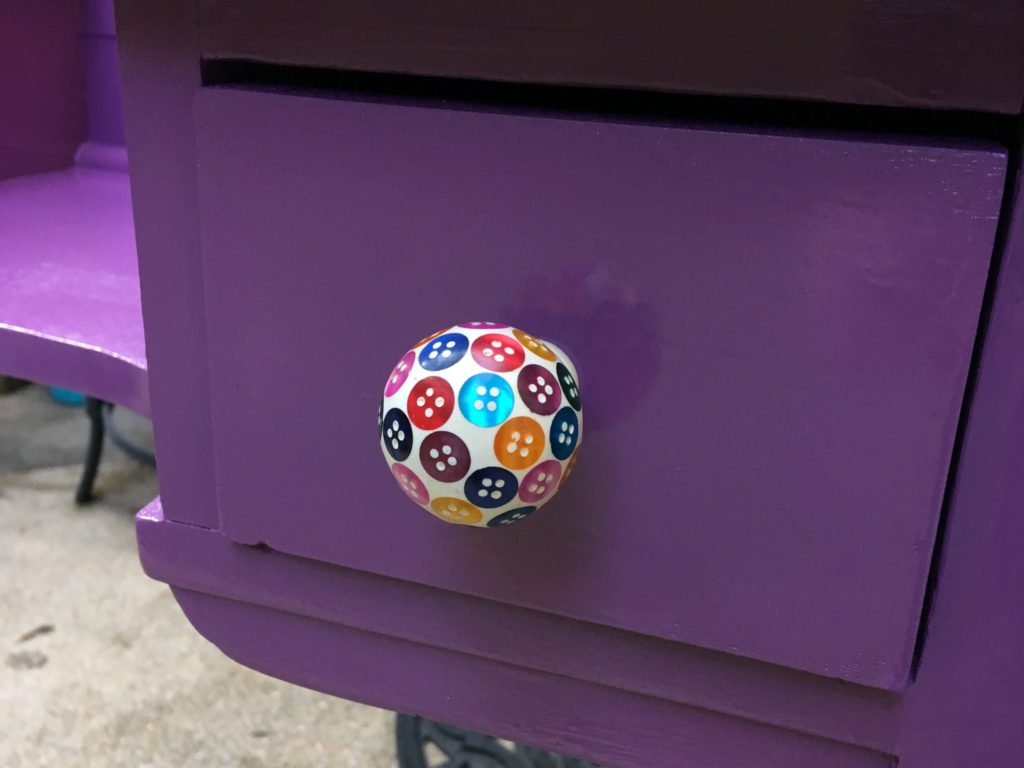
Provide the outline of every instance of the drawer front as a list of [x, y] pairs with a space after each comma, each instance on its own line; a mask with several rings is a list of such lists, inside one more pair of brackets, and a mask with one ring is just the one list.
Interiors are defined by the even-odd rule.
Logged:
[[697, 0], [635, 0], [583, 5], [526, 0], [494, 5], [450, 0], [422, 4], [408, 0], [292, 0], [198, 0], [200, 44], [204, 58], [272, 62], [350, 70], [732, 95], [772, 96], [866, 104], [971, 109], [1017, 114], [1024, 94], [1023, 6], [1014, 0], [952, 0], [942, 3], [886, 3], [873, 0], [766, 2], [723, 0], [711, 4]]
[[[871, 686], [898, 688], [906, 679], [995, 228], [1006, 159], [1001, 151], [720, 132], [206, 88], [197, 95], [198, 158], [216, 468], [222, 526], [232, 538], [320, 560], [786, 665]], [[572, 479], [549, 505], [528, 521], [496, 532], [444, 525], [413, 506], [398, 489], [379, 452], [375, 421], [384, 378], [411, 343], [437, 328], [473, 318], [516, 324], [564, 345], [579, 366], [588, 434]]]

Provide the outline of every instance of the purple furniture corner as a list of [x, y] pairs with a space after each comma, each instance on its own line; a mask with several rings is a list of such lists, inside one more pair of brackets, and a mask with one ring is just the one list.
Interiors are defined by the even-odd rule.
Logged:
[[[1018, 187], [1024, 90], [1024, 7], [1000, 0], [943, 4], [809, 3], [783, 10], [735, 0], [721, 6], [618, 3], [587, 9], [523, 0], [498, 10], [462, 4], [354, 3], [213, 0], [123, 3], [116, 9], [134, 228], [123, 170], [109, 169], [122, 140], [111, 16], [100, 4], [85, 4], [73, 40], [84, 52], [77, 134], [64, 136], [67, 162], [18, 171], [0, 186], [0, 370], [82, 389], [153, 415], [162, 494], [136, 517], [140, 557], [148, 575], [167, 583], [195, 628], [239, 663], [300, 685], [626, 768], [956, 768], [1024, 766], [1024, 513], [1024, 200]], [[478, 317], [518, 324], [564, 343], [579, 365], [588, 436], [570, 483], [537, 516], [498, 532], [447, 526], [414, 509], [395, 486], [376, 444], [373, 422], [384, 376], [408, 345], [435, 328]], [[56, 200], [67, 215], [54, 227], [45, 212]]]

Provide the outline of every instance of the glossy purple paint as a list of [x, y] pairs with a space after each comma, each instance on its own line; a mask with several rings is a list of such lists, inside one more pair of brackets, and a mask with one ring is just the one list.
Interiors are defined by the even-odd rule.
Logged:
[[[701, 649], [424, 586], [231, 542], [226, 536], [202, 528], [166, 522], [159, 498], [138, 515], [138, 539], [143, 566], [149, 576], [188, 590], [257, 605], [494, 661], [577, 679], [808, 733], [885, 752], [893, 751], [896, 740], [890, 717], [897, 700], [895, 695], [862, 686], [840, 685], [829, 679]], [[461, 674], [458, 663], [453, 663], [452, 674]]]
[[74, 168], [13, 179], [0, 183], [0, 372], [79, 390], [146, 414], [149, 410], [148, 382], [128, 176], [121, 172], [89, 168]]
[[[894, 768], [893, 756], [641, 696], [628, 694], [605, 687], [457, 655], [446, 649], [410, 643], [261, 608], [248, 604], [180, 590], [174, 593], [190, 621], [240, 663], [262, 667], [298, 684], [378, 705], [447, 720], [453, 702], [458, 702], [460, 721], [468, 727], [571, 754], [583, 754], [606, 765], [622, 768], [706, 768], [710, 766], [783, 768]], [[558, 686], [559, 696], [551, 696], [553, 684]], [[460, 674], [451, 674], [457, 662]]]
[[[111, 4], [98, 0], [88, 0], [77, 10], [74, 3], [43, 2], [21, 6], [23, 17], [14, 27], [24, 35], [19, 41], [36, 56], [0, 74], [0, 84], [11, 82], [10, 72], [28, 73], [26, 82], [39, 93], [40, 101], [63, 98], [66, 102], [32, 116], [48, 124], [39, 127], [38, 141], [52, 140], [54, 135], [86, 141], [76, 148], [77, 165], [54, 172], [23, 176], [0, 183], [0, 372], [82, 391], [146, 414], [150, 407], [130, 193], [119, 108], [120, 100]], [[81, 135], [69, 115], [77, 115], [84, 105], [90, 116], [88, 135]], [[39, 13], [49, 22], [46, 38], [31, 23]], [[15, 6], [7, 3], [0, 14], [13, 14]], [[78, 37], [67, 37], [67, 24], [78, 31]], [[63, 158], [64, 165], [71, 162], [72, 147]], [[62, 78], [55, 86], [45, 79]], [[0, 37], [8, 33], [0, 21]], [[33, 156], [22, 148], [25, 159]]]
[[211, 427], [207, 373], [202, 271], [198, 256], [198, 215], [195, 185], [195, 157], [191, 104], [195, 88], [199, 85], [199, 62], [195, 47], [196, 20], [194, 4], [189, 2], [143, 3], [116, 2], [118, 29], [130, 31], [119, 35], [126, 127], [132, 176], [132, 191], [146, 336], [149, 340], [147, 360], [151, 375], [150, 390], [154, 411], [155, 446], [160, 466], [161, 487], [169, 518], [207, 527], [216, 527], [219, 521], [214, 492]]
[[81, 41], [84, 66], [84, 80], [86, 97], [89, 141], [104, 144], [123, 145], [125, 140], [120, 90], [120, 79], [112, 1], [108, 0], [81, 0]]
[[[197, 96], [199, 184], [212, 412], [222, 527], [236, 540], [451, 590], [745, 656], [868, 685], [898, 689], [907, 679], [931, 549], [997, 217], [1006, 156], [1000, 151], [733, 133], [208, 89]], [[570, 347], [587, 397], [587, 437], [572, 479], [544, 513], [500, 533], [450, 529], [411, 508], [368, 443], [381, 387], [398, 352], [432, 329], [469, 317], [498, 317]]]
[[[1024, 765], [1022, 634], [1024, 581], [1018, 543], [1024, 535], [1024, 446], [1014, 425], [1024, 398], [1024, 235], [1020, 221], [1003, 267], [965, 441], [919, 676], [901, 692], [873, 689], [737, 657], [664, 640], [234, 542], [216, 528], [219, 519], [211, 470], [210, 391], [228, 383], [221, 374], [207, 380], [204, 287], [198, 234], [191, 99], [198, 82], [195, 5], [185, 1], [146, 5], [124, 1], [118, 21], [124, 37], [125, 80], [140, 238], [148, 337], [161, 373], [153, 385], [165, 510], [157, 502], [138, 516], [140, 551], [148, 573], [178, 586], [174, 594], [199, 630], [240, 662], [299, 684], [392, 708], [415, 711], [619, 766], [894, 766], [905, 768]], [[929, 319], [955, 335], [964, 332], [967, 301], [960, 283], [950, 294], [961, 315], [939, 305]], [[635, 419], [626, 400], [606, 395], [601, 404], [606, 435]], [[604, 276], [592, 295], [626, 303], [614, 311], [629, 318], [630, 295]], [[843, 216], [870, 210], [871, 194], [837, 212], [818, 235], [834, 235]], [[949, 250], [933, 281], [972, 252], [987, 260], [983, 244]], [[768, 202], [755, 206], [768, 217], [780, 195], [792, 194], [792, 175], [779, 174]], [[250, 164], [288, 179], [288, 159], [269, 152]], [[995, 215], [980, 187], [961, 187], [960, 201]], [[673, 336], [662, 335], [648, 353], [658, 367], [673, 353]], [[297, 116], [274, 137], [287, 146], [310, 127]], [[891, 222], [904, 208], [933, 205], [919, 196], [893, 196]], [[307, 218], [300, 209], [284, 230], [303, 233], [296, 223], [325, 226], [315, 206]], [[313, 173], [316, 183], [299, 178], [293, 191], [308, 196], [326, 181]], [[775, 211], [780, 229], [801, 222], [791, 207]], [[858, 598], [870, 601], [887, 581], [866, 581]], [[737, 179], [773, 161], [756, 158], [738, 167]], [[909, 227], [909, 252], [932, 227]], [[956, 410], [956, 396], [932, 410], [942, 418]], [[799, 631], [819, 618], [810, 613], [791, 617]], [[920, 183], [917, 190], [947, 195], [949, 186]], [[571, 316], [554, 308], [550, 320], [572, 328]], [[278, 428], [291, 405], [264, 415]], [[725, 564], [708, 579], [729, 581], [735, 576]], [[904, 286], [908, 292], [932, 283], [920, 274]], [[625, 340], [626, 356], [642, 354], [636, 340]], [[288, 247], [280, 249], [294, 268], [303, 263]], [[523, 295], [510, 306], [540, 311]], [[805, 436], [793, 441], [790, 451], [816, 444]], [[553, 292], [568, 278], [556, 274], [548, 281]], [[243, 458], [250, 444], [239, 442], [232, 447]], [[273, 211], [256, 206], [253, 222]], [[841, 298], [850, 281], [833, 286]], [[900, 186], [901, 174], [882, 184]], [[844, 538], [843, 549], [861, 545]], [[510, 562], [511, 579], [522, 573]]]

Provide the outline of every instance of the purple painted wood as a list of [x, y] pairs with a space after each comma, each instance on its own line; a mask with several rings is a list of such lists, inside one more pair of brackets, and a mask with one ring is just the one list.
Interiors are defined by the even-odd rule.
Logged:
[[81, 0], [81, 37], [87, 110], [89, 141], [101, 144], [123, 145], [125, 141], [120, 89], [120, 79], [112, 0]]
[[137, 3], [122, 0], [116, 4], [126, 124], [132, 175], [132, 192], [146, 335], [150, 340], [148, 358], [156, 450], [159, 459], [162, 494], [168, 518], [213, 528], [218, 520], [213, 484], [213, 463], [207, 377], [202, 272], [198, 254], [198, 218], [195, 184], [195, 158], [191, 105], [193, 93], [199, 82], [199, 63], [195, 40], [196, 20], [193, 2]]
[[[16, 70], [29, 88], [53, 89], [39, 100], [58, 108], [32, 116], [49, 124], [38, 126], [41, 141], [56, 134], [79, 142], [78, 121], [68, 119], [83, 105], [81, 71], [86, 70], [85, 99], [90, 117], [88, 141], [77, 147], [76, 166], [58, 172], [30, 175], [0, 183], [0, 372], [79, 390], [147, 414], [149, 401], [139, 285], [127, 167], [120, 123], [118, 76], [110, 64], [116, 62], [110, 2], [88, 0], [81, 5], [47, 2], [24, 6], [14, 30], [24, 35], [21, 55], [32, 54]], [[46, 22], [47, 36], [41, 36], [33, 25], [39, 13]], [[105, 42], [98, 48], [88, 41], [101, 34]], [[68, 23], [78, 30], [79, 37], [65, 35]], [[22, 150], [26, 160], [37, 171], [31, 152]], [[11, 15], [14, 6], [7, 3], [0, 11]], [[62, 165], [71, 162], [71, 151], [63, 156]], [[46, 99], [64, 98], [59, 106]], [[7, 32], [0, 17], [0, 36]], [[0, 44], [0, 56], [9, 55]], [[64, 59], [72, 55], [74, 66]]]
[[79, 49], [77, 0], [36, 0], [32, 2], [0, 2], [0, 180], [18, 175], [53, 170], [70, 165], [76, 148], [86, 135], [85, 104], [82, 95], [82, 69]]
[[[653, 698], [621, 697], [603, 686], [577, 687], [567, 675], [541, 676], [510, 666], [488, 664], [422, 644], [398, 641], [325, 623], [347, 620], [349, 608], [364, 599], [376, 604], [355, 612], [357, 623], [372, 616], [399, 636], [405, 609], [434, 598], [421, 592], [392, 603], [383, 590], [366, 585], [372, 577], [225, 542], [218, 534], [164, 522], [158, 502], [139, 514], [140, 552], [148, 570], [159, 578], [173, 577], [189, 589], [175, 592], [196, 627], [239, 662], [306, 686], [383, 706], [398, 707], [621, 765], [669, 766], [714, 764], [739, 767], [762, 762], [748, 755], [722, 754], [722, 742], [751, 738], [742, 718], [723, 732], [701, 730], [689, 716], [701, 708], [660, 707]], [[1024, 765], [1024, 733], [1020, 726], [1024, 670], [1019, 638], [1024, 637], [1024, 569], [1017, 546], [1024, 533], [1024, 436], [1019, 429], [1024, 386], [1024, 202], [1018, 188], [1015, 220], [999, 279], [957, 477], [934, 605], [917, 679], [902, 694], [891, 694], [880, 721], [871, 716], [867, 700], [849, 700], [850, 687], [837, 683], [834, 701], [815, 701], [795, 673], [778, 681], [752, 673], [746, 680], [715, 667], [705, 667], [709, 706], [729, 712], [754, 700], [769, 706], [778, 696], [783, 710], [799, 710], [798, 700], [820, 710], [818, 723], [845, 722], [860, 739], [864, 733], [848, 719], [851, 710], [862, 712], [860, 723], [888, 745], [878, 749], [898, 756], [900, 768], [951, 768]], [[454, 615], [448, 629], [454, 636], [468, 626], [446, 607], [432, 602], [425, 611], [439, 630]], [[650, 674], [672, 673], [679, 662], [648, 654], [646, 644], [636, 656], [650, 659]], [[592, 658], [598, 678], [609, 668], [595, 645], [581, 645], [581, 657]], [[486, 637], [493, 617], [483, 612], [473, 641]], [[701, 689], [700, 662], [682, 661], [696, 676], [687, 683]], [[680, 757], [675, 743], [666, 744], [682, 728], [688, 745]], [[838, 755], [818, 756], [816, 765], [843, 765]], [[612, 664], [607, 681], [616, 686], [618, 665]], [[559, 702], [558, 712], [541, 710], [545, 702]], [[518, 638], [499, 624], [493, 631]], [[632, 716], [618, 732], [622, 712]], [[668, 686], [646, 692], [664, 696]], [[785, 756], [795, 766], [805, 757]], [[714, 697], [714, 680], [724, 683]]]
[[[166, 521], [158, 499], [137, 516], [140, 557], [147, 575], [184, 589], [256, 605], [457, 652], [617, 688], [887, 752], [895, 750], [896, 738], [892, 711], [898, 700], [892, 694], [666, 641], [537, 612], [257, 548], [238, 545], [217, 532]], [[456, 663], [451, 674], [461, 674]]]
[[[222, 522], [229, 536], [295, 554], [884, 688], [900, 688], [906, 680], [1001, 193], [1005, 157], [1003, 151], [754, 135], [385, 105], [213, 89], [198, 95], [200, 189], [212, 407]], [[497, 317], [566, 343], [578, 363], [587, 400], [589, 437], [571, 484], [531, 523], [499, 532], [452, 529], [415, 510], [395, 488], [371, 436], [382, 379], [406, 346], [432, 330], [468, 317]]]
[[455, 654], [449, 650], [415, 644], [198, 593], [176, 590], [175, 595], [192, 624], [236, 660], [299, 684], [375, 705], [442, 718], [457, 708], [459, 721], [469, 727], [571, 754], [579, 754], [617, 768], [650, 768], [655, 765], [688, 768], [759, 766], [766, 768], [892, 768], [896, 762], [891, 756], [709, 712], [594, 685]]
[[[887, 755], [897, 754], [902, 768], [1024, 765], [1024, 732], [1020, 727], [1024, 670], [1018, 639], [1024, 635], [1024, 576], [1017, 545], [1024, 534], [1024, 465], [1021, 431], [1013, 429], [1024, 394], [1024, 370], [1019, 352], [1024, 343], [1024, 234], [1019, 223], [1003, 270], [968, 428], [919, 676], [903, 693], [884, 693], [683, 646], [274, 552], [257, 550], [226, 542], [221, 533], [173, 523], [171, 518], [216, 525], [206, 396], [203, 285], [196, 237], [190, 98], [198, 80], [192, 3], [122, 4], [119, 28], [125, 33], [129, 123], [136, 169], [151, 172], [138, 196], [143, 262], [151, 340], [164, 371], [155, 404], [162, 443], [162, 486], [175, 501], [166, 519], [152, 510], [139, 516], [142, 557], [153, 574], [185, 585], [175, 593], [197, 628], [241, 662], [300, 684], [386, 706], [411, 710], [616, 764], [645, 766], [852, 765], [892, 765]], [[530, 630], [525, 650], [500, 663], [499, 631], [513, 644], [524, 636], [509, 629], [512, 622]], [[873, 747], [866, 752], [798, 735], [798, 729]], [[969, 67], [960, 72], [986, 86]], [[435, 648], [447, 638], [455, 640], [451, 648]], [[785, 190], [790, 178], [780, 176], [778, 189]]]
[[145, 414], [149, 412], [148, 385], [128, 176], [122, 172], [75, 167], [64, 171], [28, 176], [0, 183], [0, 372], [79, 390]]
[[425, 3], [408, 0], [363, 0], [340, 3], [329, 0], [200, 0], [202, 50], [207, 58], [235, 58], [378, 72], [394, 72], [500, 80], [619, 87], [736, 95], [765, 96], [903, 106], [977, 109], [1016, 114], [1024, 98], [1024, 5], [1017, 0], [971, 0], [880, 2], [873, 0], [802, 0], [780, 4], [730, 0], [716, 2], [640, 0], [578, 4], [543, 0], [511, 0], [496, 5], [447, 0]]
[[984, 345], [952, 501], [934, 605], [917, 681], [907, 694], [901, 720], [902, 768], [937, 766], [1024, 766], [1024, 557], [1020, 556], [1024, 533], [1024, 265], [1024, 199], [1018, 175], [1012, 223]]

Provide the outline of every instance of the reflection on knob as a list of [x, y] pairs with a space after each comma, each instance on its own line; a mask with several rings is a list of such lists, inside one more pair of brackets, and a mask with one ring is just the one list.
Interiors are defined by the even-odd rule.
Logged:
[[493, 322], [470, 322], [438, 331], [417, 343], [401, 357], [387, 379], [378, 415], [379, 436], [384, 454], [396, 482], [411, 500], [446, 522], [482, 527], [500, 527], [524, 519], [549, 501], [569, 476], [581, 442], [583, 421], [576, 368], [561, 348], [517, 328]]

